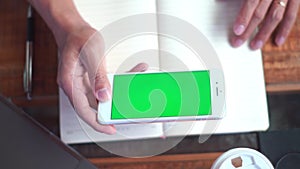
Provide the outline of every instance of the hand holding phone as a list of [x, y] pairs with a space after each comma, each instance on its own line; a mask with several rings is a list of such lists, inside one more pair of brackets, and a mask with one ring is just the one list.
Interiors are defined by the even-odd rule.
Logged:
[[165, 72], [145, 73], [134, 73], [124, 74], [108, 75], [110, 81], [112, 85], [112, 100], [104, 103], [100, 103], [98, 109], [98, 121], [102, 124], [117, 124], [134, 123], [155, 122], [159, 122], [181, 120], [193, 120], [216, 119], [222, 118], [223, 116], [225, 96], [224, 83], [222, 72], [217, 70], [204, 70], [202, 71]]

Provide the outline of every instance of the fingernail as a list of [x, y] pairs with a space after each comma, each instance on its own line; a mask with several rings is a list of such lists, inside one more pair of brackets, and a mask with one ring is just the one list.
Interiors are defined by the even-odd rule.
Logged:
[[254, 50], [262, 48], [263, 44], [264, 43], [260, 40], [259, 40], [255, 42], [252, 47]]
[[141, 69], [138, 71], [142, 72], [146, 71], [148, 68], [148, 64], [142, 63], [141, 64], [139, 69]]
[[111, 96], [107, 88], [104, 88], [99, 90], [98, 89], [97, 94], [98, 100], [101, 102], [105, 102], [111, 99]]
[[142, 68], [141, 72], [143, 72], [147, 71], [148, 67], [149, 66], [146, 66]]
[[282, 36], [276, 39], [276, 44], [279, 46], [283, 44], [285, 42], [285, 38]]
[[237, 47], [241, 46], [243, 44], [243, 40], [239, 39], [236, 39], [234, 42], [234, 46]]
[[235, 25], [234, 28], [234, 33], [237, 35], [241, 35], [245, 30], [245, 26], [243, 25]]

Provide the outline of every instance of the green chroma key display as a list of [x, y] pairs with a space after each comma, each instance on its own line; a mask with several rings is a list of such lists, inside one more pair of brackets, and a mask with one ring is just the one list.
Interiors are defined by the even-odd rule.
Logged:
[[150, 118], [165, 117], [188, 116], [196, 116], [211, 115], [211, 95], [209, 71], [190, 71], [188, 72], [165, 72], [153, 73], [137, 74], [115, 75], [113, 85], [112, 115], [111, 116], [112, 120], [123, 119]]

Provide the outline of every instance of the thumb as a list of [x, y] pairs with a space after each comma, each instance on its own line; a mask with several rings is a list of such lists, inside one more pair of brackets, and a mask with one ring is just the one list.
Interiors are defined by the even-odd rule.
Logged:
[[104, 41], [102, 37], [99, 32], [95, 32], [88, 40], [85, 44], [81, 51], [80, 56], [80, 60], [81, 62], [84, 66], [87, 72], [94, 95], [100, 102], [104, 102], [109, 100], [110, 98], [111, 100], [111, 87], [108, 79], [107, 76], [104, 52]]
[[101, 102], [105, 102], [111, 99], [111, 86], [108, 79], [105, 67], [103, 64], [101, 64], [98, 69], [95, 76], [94, 83], [94, 87], [95, 97]]

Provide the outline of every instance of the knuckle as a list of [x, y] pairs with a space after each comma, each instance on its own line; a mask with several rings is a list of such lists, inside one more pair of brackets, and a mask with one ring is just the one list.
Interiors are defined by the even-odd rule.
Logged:
[[110, 88], [110, 87], [107, 76], [105, 75], [107, 74], [101, 73], [97, 73], [95, 79], [94, 83], [93, 81], [92, 84], [93, 82], [93, 87], [91, 88], [95, 88], [95, 90], [101, 89], [104, 88]]
[[101, 72], [97, 72], [95, 76], [95, 81], [98, 82], [102, 82], [106, 80], [106, 75], [105, 74]]
[[282, 20], [283, 16], [283, 12], [279, 11], [280, 10], [275, 10], [273, 13], [272, 17], [272, 21], [278, 22]]
[[59, 86], [60, 87], [65, 90], [69, 89], [72, 85], [72, 81], [68, 78], [70, 77], [60, 74], [58, 74], [56, 79], [57, 83]]
[[258, 0], [248, 0], [248, 4], [251, 5], [255, 5], [260, 1]]
[[263, 0], [265, 3], [269, 4], [274, 0]]
[[66, 83], [65, 84], [65, 79], [60, 76], [57, 76], [56, 80], [58, 85], [62, 88], [64, 88], [64, 86]]
[[259, 21], [262, 21], [264, 18], [264, 13], [262, 11], [256, 10], [254, 14], [254, 18]]
[[64, 79], [59, 78], [58, 80], [58, 84], [62, 89], [66, 90], [68, 87], [68, 82]]

